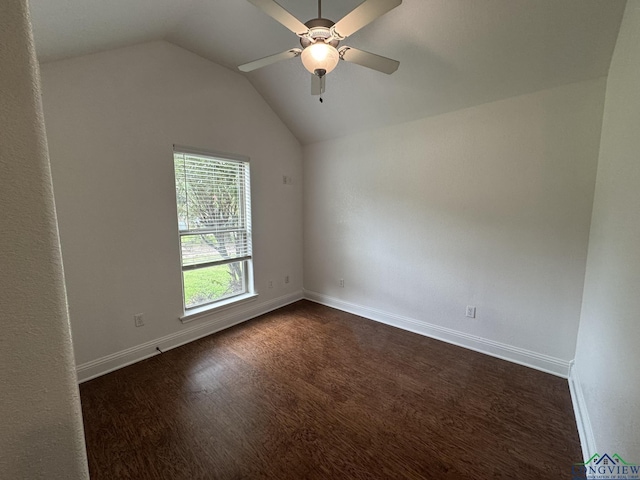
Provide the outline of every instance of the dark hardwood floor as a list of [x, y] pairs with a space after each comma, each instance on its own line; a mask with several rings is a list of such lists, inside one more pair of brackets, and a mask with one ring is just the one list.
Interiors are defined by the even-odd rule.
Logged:
[[300, 302], [232, 328], [80, 385], [91, 479], [456, 479], [571, 479], [571, 465], [582, 458], [566, 380], [305, 301]]

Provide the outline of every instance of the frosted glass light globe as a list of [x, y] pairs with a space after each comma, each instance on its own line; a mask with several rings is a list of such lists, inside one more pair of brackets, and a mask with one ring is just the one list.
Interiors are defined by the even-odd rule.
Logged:
[[301, 59], [304, 66], [310, 73], [315, 74], [316, 70], [325, 70], [325, 74], [331, 72], [337, 65], [340, 59], [340, 56], [336, 48], [323, 42], [319, 42], [311, 45], [304, 49], [301, 55]]

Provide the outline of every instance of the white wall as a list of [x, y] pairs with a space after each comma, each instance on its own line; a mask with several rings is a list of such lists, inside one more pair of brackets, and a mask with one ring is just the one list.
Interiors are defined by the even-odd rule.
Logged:
[[82, 479], [88, 477], [78, 390], [75, 379], [75, 372], [55, 211], [41, 102], [39, 81], [26, 0], [7, 0], [0, 3], [0, 297], [0, 323], [2, 327], [0, 344], [0, 477], [8, 479]]
[[[573, 358], [579, 318], [606, 79], [598, 79], [547, 90], [400, 125], [307, 146], [304, 150], [304, 191], [305, 289], [311, 299], [566, 376]], [[477, 306], [477, 319], [465, 318], [465, 305]], [[345, 279], [344, 289], [338, 286], [339, 277]]]
[[582, 311], [573, 380], [582, 401], [582, 437], [585, 456], [603, 452], [618, 453], [629, 462], [640, 463], [640, 348], [640, 134], [640, 0], [629, 0], [608, 77], [600, 153]]
[[[42, 65], [43, 98], [66, 275], [75, 351], [82, 379], [154, 353], [156, 345], [164, 348], [181, 343], [301, 297], [302, 280], [301, 146], [244, 77], [166, 42], [155, 42]], [[186, 325], [181, 325], [182, 303], [172, 153], [173, 144], [245, 155], [251, 158], [255, 275], [259, 298], [255, 302], [211, 315]], [[133, 314], [144, 312], [146, 327], [134, 328]], [[282, 185], [282, 174], [292, 175], [294, 185]], [[286, 273], [292, 278], [288, 285], [283, 284]], [[268, 279], [274, 279], [274, 288], [268, 289]]]

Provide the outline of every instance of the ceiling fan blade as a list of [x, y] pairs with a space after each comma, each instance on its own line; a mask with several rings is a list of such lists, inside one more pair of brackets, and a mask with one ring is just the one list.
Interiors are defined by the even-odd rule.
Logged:
[[333, 28], [339, 39], [346, 38], [373, 21], [401, 4], [403, 0], [366, 0], [349, 13], [335, 24]]
[[346, 46], [339, 49], [340, 56], [343, 60], [385, 73], [390, 75], [398, 69], [400, 62], [392, 59], [350, 47]]
[[301, 35], [308, 32], [308, 28], [301, 22], [281, 6], [273, 0], [247, 0], [252, 4], [259, 8], [265, 13], [283, 25], [294, 33]]
[[302, 50], [298, 48], [294, 48], [281, 53], [265, 57], [239, 66], [238, 67], [239, 70], [245, 72], [249, 72], [266, 66], [279, 61], [295, 57], [301, 54]]
[[321, 77], [320, 77], [316, 75], [312, 75], [311, 90], [311, 94], [314, 95], [322, 95], [325, 91], [325, 76]]

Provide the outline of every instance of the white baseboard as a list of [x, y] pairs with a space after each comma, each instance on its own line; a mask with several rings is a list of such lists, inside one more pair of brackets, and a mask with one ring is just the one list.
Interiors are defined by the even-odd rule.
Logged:
[[[212, 314], [212, 318], [180, 331], [97, 359], [77, 366], [78, 381], [83, 382], [97, 377], [158, 354], [156, 347], [166, 351], [243, 322], [268, 312], [305, 298], [311, 301], [354, 314], [399, 328], [516, 363], [559, 376], [568, 379], [570, 363], [560, 359], [506, 344], [497, 342], [418, 320], [347, 302], [311, 291], [304, 291], [282, 296], [266, 302], [253, 303], [219, 314]], [[575, 398], [582, 398], [580, 405], [584, 405], [583, 396], [574, 394], [575, 387], [569, 381], [578, 420], [578, 410], [575, 404]], [[583, 431], [592, 433], [586, 416], [588, 429]], [[583, 433], [579, 435], [584, 448]]]
[[594, 433], [591, 424], [578, 372], [573, 362], [571, 362], [569, 381], [569, 387], [575, 416], [584, 460], [586, 462], [591, 456], [597, 452]]
[[322, 294], [305, 290], [304, 297], [309, 300], [318, 303], [409, 331], [512, 362], [529, 367], [564, 378], [568, 378], [570, 362], [557, 358], [458, 331], [419, 320], [390, 313], [379, 310], [350, 303]]
[[[153, 340], [77, 366], [77, 376], [80, 383], [97, 377], [158, 354], [157, 347], [159, 347], [163, 352], [177, 347], [277, 309], [304, 298], [302, 291], [286, 295], [265, 302], [243, 305], [236, 309], [226, 310], [222, 313], [211, 313], [211, 320], [204, 320], [197, 325], [182, 329], [178, 332]], [[177, 319], [177, 324], [181, 325]]]

